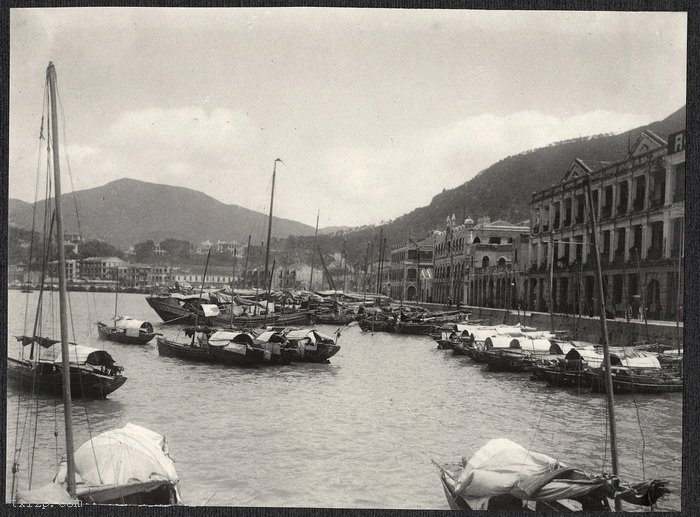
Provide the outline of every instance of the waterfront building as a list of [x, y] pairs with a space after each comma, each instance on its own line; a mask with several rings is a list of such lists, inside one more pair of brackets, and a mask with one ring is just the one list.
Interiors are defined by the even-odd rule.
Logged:
[[624, 316], [627, 309], [634, 316], [644, 313], [650, 318], [675, 319], [682, 290], [683, 267], [682, 256], [684, 225], [685, 171], [685, 130], [672, 134], [665, 140], [651, 131], [644, 129], [624, 159], [613, 163], [597, 163], [576, 159], [563, 174], [561, 183], [532, 195], [530, 265], [526, 289], [527, 308], [548, 311], [551, 303], [555, 312], [598, 314], [600, 306], [596, 282], [588, 199], [585, 188], [585, 178], [590, 177], [593, 209], [598, 225], [598, 241], [600, 249], [606, 300], [609, 315]]
[[116, 277], [116, 268], [127, 264], [125, 261], [117, 257], [91, 257], [82, 260], [80, 266], [80, 277], [89, 280], [114, 280]]
[[387, 294], [395, 300], [414, 301], [430, 301], [432, 296], [432, 277], [434, 244], [432, 236], [427, 238], [414, 240], [410, 238], [406, 241], [392, 247], [390, 256], [389, 277], [387, 281]]
[[[81, 261], [76, 259], [65, 259], [66, 282], [74, 282], [81, 277]], [[48, 281], [53, 282], [58, 282], [58, 261], [51, 261], [49, 264], [49, 277]]]
[[[203, 270], [201, 266], [196, 266], [194, 270], [191, 268], [173, 268], [170, 272], [170, 280], [162, 282], [167, 283], [189, 284], [194, 287], [201, 287], [203, 279]], [[206, 287], [213, 286], [217, 288], [230, 287], [233, 281], [232, 267], [210, 265], [207, 270], [207, 275], [204, 283]], [[156, 271], [153, 275], [168, 273]], [[153, 266], [157, 268], [160, 266]]]
[[527, 254], [530, 228], [527, 222], [515, 224], [503, 220], [491, 221], [489, 217], [478, 218], [476, 225], [470, 217], [459, 226], [454, 215], [447, 218], [445, 230], [434, 232], [435, 257], [433, 298], [436, 303], [448, 303], [474, 305], [490, 307], [508, 307], [513, 306], [518, 297], [518, 283], [526, 264], [523, 254]]

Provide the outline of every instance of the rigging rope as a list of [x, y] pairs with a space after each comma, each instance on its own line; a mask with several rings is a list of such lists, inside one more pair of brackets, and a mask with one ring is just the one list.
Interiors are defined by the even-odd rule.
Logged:
[[[29, 256], [27, 262], [27, 270], [26, 282], [30, 284], [33, 263], [37, 208], [38, 204], [38, 195], [41, 176], [40, 170], [42, 145], [45, 118], [47, 109], [48, 98], [47, 81], [45, 81], [42, 108], [42, 114], [36, 164], [34, 201], [32, 209], [32, 223], [30, 239]], [[22, 435], [19, 434], [22, 404], [21, 387], [22, 380], [20, 376], [19, 384], [20, 384], [17, 397], [17, 409], [14, 442], [15, 442], [12, 471], [12, 488], [11, 497], [14, 501], [17, 485], [17, 477], [24, 433], [26, 428], [28, 413], [25, 416]], [[27, 334], [29, 307], [29, 296], [25, 296], [25, 308], [23, 328], [23, 335]], [[24, 346], [20, 344], [20, 358], [24, 360]]]

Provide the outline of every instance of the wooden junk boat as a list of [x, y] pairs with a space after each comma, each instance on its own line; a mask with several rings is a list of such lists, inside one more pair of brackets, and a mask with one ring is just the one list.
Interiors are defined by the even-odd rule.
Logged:
[[[23, 344], [22, 359], [8, 357], [7, 374], [10, 381], [21, 389], [34, 390], [59, 396], [63, 393], [63, 370], [61, 341], [42, 337], [18, 336], [17, 340]], [[104, 398], [124, 384], [127, 378], [122, 375], [123, 368], [116, 365], [114, 360], [108, 352], [87, 346], [71, 343], [67, 344], [70, 361], [70, 388], [72, 396], [87, 398]], [[26, 355], [30, 359], [23, 359]]]
[[112, 320], [112, 326], [102, 322], [97, 322], [98, 332], [99, 336], [103, 339], [121, 343], [132, 344], [145, 344], [152, 340], [156, 335], [151, 323], [134, 319], [127, 316], [118, 316]]
[[241, 366], [255, 366], [263, 363], [265, 359], [265, 348], [255, 342], [253, 335], [246, 332], [230, 330], [216, 330], [205, 327], [198, 327], [185, 329], [186, 335], [192, 338], [187, 342], [178, 342], [161, 336], [157, 336], [157, 346], [159, 355], [167, 357], [175, 357], [187, 360]]
[[165, 323], [177, 323], [187, 325], [197, 324], [197, 320], [201, 324], [212, 324], [207, 318], [212, 318], [218, 315], [221, 310], [219, 299], [207, 293], [194, 294], [174, 293], [166, 294], [153, 294], [145, 297], [147, 302]]
[[499, 438], [488, 441], [467, 460], [463, 458], [461, 464], [456, 466], [434, 464], [439, 468], [441, 481], [450, 508], [454, 510], [507, 510], [523, 512], [572, 511], [607, 511], [611, 509], [609, 499], [618, 498], [630, 504], [645, 506], [650, 506], [669, 491], [665, 481], [655, 480], [628, 485], [615, 475], [593, 475], [581, 469], [569, 467], [555, 459], [540, 453], [532, 452], [507, 439]]
[[329, 362], [330, 358], [337, 354], [341, 347], [337, 343], [340, 332], [336, 331], [336, 338], [324, 334], [314, 329], [289, 329], [284, 332], [284, 336], [294, 345], [297, 351], [297, 356], [295, 360], [302, 362], [321, 363]]
[[[610, 353], [612, 385], [614, 393], [658, 393], [683, 391], [682, 377], [674, 372], [663, 368], [654, 354], [644, 352], [624, 351]], [[605, 372], [603, 368], [603, 356], [590, 346], [585, 348], [571, 348], [564, 357], [557, 360], [536, 365], [533, 372], [534, 376], [541, 379], [554, 386], [585, 387], [598, 392], [605, 392]]]

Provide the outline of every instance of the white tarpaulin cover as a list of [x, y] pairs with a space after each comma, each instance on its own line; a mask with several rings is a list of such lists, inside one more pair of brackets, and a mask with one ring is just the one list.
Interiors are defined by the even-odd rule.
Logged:
[[656, 356], [639, 353], [634, 356], [628, 357], [622, 356], [618, 356], [615, 354], [611, 354], [611, 365], [616, 366], [615, 358], [618, 358], [621, 366], [632, 368], [653, 368], [660, 369], [661, 367]]
[[252, 338], [249, 334], [241, 332], [220, 330], [211, 334], [209, 338], [209, 346], [226, 346], [235, 341], [235, 342], [244, 344], [248, 343], [252, 343]]
[[140, 330], [144, 322], [139, 320], [134, 319], [127, 316], [120, 316], [113, 320], [114, 322], [114, 326], [118, 329], [123, 329], [128, 337], [138, 337], [140, 334]]
[[516, 338], [511, 341], [511, 348], [519, 348], [524, 351], [531, 352], [539, 352], [548, 353], [550, 349], [551, 345], [550, 341], [547, 339], [532, 339], [525, 337], [519, 337], [521, 338]]
[[[76, 480], [95, 486], [106, 485], [123, 485], [137, 481], [142, 482], [154, 479], [163, 479], [177, 484], [178, 478], [173, 461], [168, 455], [164, 436], [143, 427], [129, 423], [125, 427], [100, 434], [84, 444], [75, 452]], [[65, 483], [66, 472], [64, 463], [57, 474], [56, 483]]]
[[499, 335], [497, 336], [492, 336], [485, 339], [485, 346], [487, 349], [496, 348], [510, 348], [513, 340], [510, 336]]
[[219, 315], [220, 311], [218, 306], [215, 304], [201, 304], [204, 314], [205, 317], [213, 317]]
[[455, 485], [455, 492], [463, 496], [472, 509], [488, 509], [488, 499], [494, 496], [511, 492], [512, 488], [521, 480], [530, 476], [546, 474], [563, 466], [554, 459], [546, 455], [534, 452], [529, 452], [523, 447], [507, 439], [501, 438], [491, 440], [471, 456], [465, 467], [459, 476]]
[[[82, 345], [68, 344], [70, 363], [79, 364], [85, 364], [90, 354], [97, 352], [102, 353], [97, 355], [108, 354], [105, 351]], [[40, 361], [47, 362], [62, 363], [62, 351], [60, 342], [47, 348], [41, 347], [36, 347], [34, 358]], [[28, 356], [27, 351], [24, 355]]]
[[488, 338], [497, 334], [494, 327], [478, 327], [471, 332], [474, 337], [475, 342], [484, 342]]

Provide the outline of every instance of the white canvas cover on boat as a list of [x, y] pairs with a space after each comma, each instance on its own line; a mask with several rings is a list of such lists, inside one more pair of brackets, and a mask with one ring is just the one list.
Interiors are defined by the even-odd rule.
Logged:
[[215, 304], [201, 304], [200, 306], [202, 307], [204, 314], [205, 317], [211, 317], [219, 315], [220, 311], [218, 306]]
[[[46, 362], [62, 363], [62, 351], [60, 343], [57, 343], [47, 348], [40, 347], [35, 348], [35, 359]], [[85, 364], [89, 355], [95, 352], [105, 352], [101, 350], [83, 345], [68, 344], [70, 363], [79, 364]], [[27, 351], [24, 355], [28, 356]]]
[[488, 338], [496, 335], [495, 328], [491, 327], [480, 327], [473, 330], [472, 332], [475, 342], [484, 342]]
[[209, 346], [226, 346], [230, 343], [237, 342], [241, 342], [245, 345], [246, 342], [252, 342], [252, 337], [248, 334], [242, 332], [234, 331], [218, 330], [211, 334], [209, 338]]
[[510, 336], [501, 335], [497, 336], [493, 336], [486, 338], [484, 342], [487, 349], [496, 348], [511, 348], [511, 342], [514, 340]]
[[514, 338], [511, 342], [511, 347], [515, 348], [519, 348], [527, 352], [536, 352], [547, 353], [550, 351], [551, 345], [550, 341], [547, 339], [532, 339], [525, 337], [521, 337], [519, 338]]
[[[165, 439], [162, 435], [140, 426], [129, 423], [124, 427], [100, 434], [84, 444], [75, 452], [76, 482], [81, 481], [93, 486], [120, 485], [157, 479], [168, 480], [174, 484], [178, 482], [178, 476], [173, 462], [168, 454]], [[63, 463], [56, 477], [56, 483], [64, 483], [66, 475], [65, 463]]]
[[455, 484], [455, 491], [464, 497], [472, 509], [487, 510], [489, 498], [501, 494], [509, 493], [517, 484], [521, 480], [530, 476], [546, 474], [562, 466], [554, 459], [546, 455], [534, 452], [529, 452], [523, 447], [507, 439], [501, 438], [491, 440], [473, 454], [460, 474]]
[[644, 354], [636, 355], [632, 357], [616, 356], [616, 354], [611, 354], [611, 360], [612, 362], [613, 356], [618, 357], [622, 366], [630, 368], [653, 368], [660, 369], [661, 366], [656, 356]]
[[571, 350], [567, 355], [569, 359], [572, 354], [574, 359], [577, 353], [580, 358], [584, 360], [590, 368], [601, 368], [603, 361], [603, 355], [598, 353], [592, 348], [576, 348]]
[[120, 316], [114, 320], [114, 326], [118, 329], [123, 329], [126, 335], [130, 337], [137, 337], [140, 335], [140, 331], [141, 327], [144, 323], [143, 321], [124, 316]]

